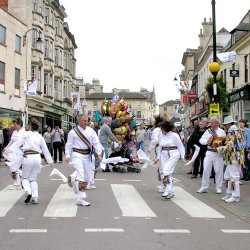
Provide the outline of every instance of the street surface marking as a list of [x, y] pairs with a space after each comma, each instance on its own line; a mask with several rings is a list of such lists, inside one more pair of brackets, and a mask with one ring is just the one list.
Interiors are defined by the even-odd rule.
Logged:
[[77, 207], [75, 203], [76, 202], [75, 197], [75, 196], [72, 189], [67, 185], [63, 184], [61, 184], [54, 195], [47, 207], [47, 208], [44, 214], [44, 217], [75, 217], [77, 212]]
[[120, 228], [85, 228], [85, 232], [118, 232], [116, 233], [120, 232], [124, 232], [124, 229]]
[[179, 182], [180, 180], [172, 177], [172, 181], [175, 182]]
[[56, 179], [58, 178], [53, 178], [55, 179], [49, 179], [52, 181], [62, 181], [62, 179], [60, 178]]
[[215, 210], [199, 200], [190, 194], [180, 187], [175, 187], [174, 192], [175, 190], [175, 198], [171, 200], [186, 212], [192, 217], [203, 218], [225, 218], [224, 216]]
[[249, 234], [250, 232], [250, 230], [235, 230], [225, 229], [220, 230], [224, 233], [233, 233], [240, 234], [238, 233], [245, 234]]
[[11, 233], [47, 233], [47, 229], [12, 229], [8, 231]]
[[0, 217], [4, 217], [8, 212], [15, 204], [24, 194], [24, 190], [9, 190], [9, 186], [0, 191]]
[[133, 180], [129, 179], [131, 180], [125, 180], [125, 179], [122, 181], [127, 182], [141, 182], [141, 180]]
[[154, 232], [157, 233], [190, 233], [190, 231], [186, 229], [154, 229]]
[[94, 179], [94, 181], [105, 181], [107, 179]]
[[116, 199], [122, 211], [122, 216], [133, 217], [156, 217], [156, 215], [142, 198], [138, 192], [136, 190], [133, 185], [125, 184], [111, 184], [112, 189], [114, 193]]

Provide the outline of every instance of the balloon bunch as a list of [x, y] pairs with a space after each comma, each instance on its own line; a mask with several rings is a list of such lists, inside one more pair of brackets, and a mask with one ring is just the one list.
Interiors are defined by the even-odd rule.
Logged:
[[109, 116], [112, 118], [112, 122], [111, 127], [115, 135], [119, 141], [123, 141], [124, 140], [126, 136], [131, 137], [131, 135], [132, 131], [135, 125], [135, 123], [133, 119], [134, 115], [129, 112], [129, 104], [125, 103], [123, 97], [121, 98], [117, 95], [115, 95], [110, 102], [106, 99], [102, 102], [101, 107], [101, 112], [102, 116]]

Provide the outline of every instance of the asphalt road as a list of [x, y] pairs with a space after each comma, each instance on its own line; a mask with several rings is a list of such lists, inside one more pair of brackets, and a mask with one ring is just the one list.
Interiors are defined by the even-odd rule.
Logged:
[[[241, 201], [245, 205], [233, 204], [226, 204], [220, 200], [222, 195], [217, 195], [211, 179], [211, 191], [206, 194], [196, 194], [201, 179], [190, 180], [190, 176], [186, 175], [188, 169], [180, 163], [174, 175], [176, 197], [171, 200], [164, 200], [157, 191], [159, 183], [156, 177], [156, 169], [152, 167], [145, 169], [140, 173], [102, 173], [99, 169], [96, 181], [97, 189], [88, 191], [86, 200], [92, 203], [90, 207], [77, 207], [74, 203], [75, 196], [72, 190], [56, 176], [49, 177], [51, 169], [45, 166], [39, 176], [39, 205], [24, 205], [23, 190], [15, 191], [9, 191], [5, 188], [11, 183], [7, 167], [0, 166], [0, 237], [1, 241], [0, 250], [16, 249], [21, 250], [47, 249], [68, 250], [80, 249], [99, 250], [118, 249], [122, 250], [135, 249], [223, 249], [250, 249], [250, 225], [247, 219], [248, 215], [245, 207], [250, 205]], [[57, 168], [66, 175], [74, 171], [68, 164], [57, 164]], [[9, 207], [9, 200], [14, 200], [13, 207]]]

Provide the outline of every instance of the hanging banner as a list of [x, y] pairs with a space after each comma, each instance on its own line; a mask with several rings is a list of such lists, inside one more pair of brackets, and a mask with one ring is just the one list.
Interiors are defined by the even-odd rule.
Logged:
[[80, 93], [76, 92], [71, 92], [71, 96], [72, 106], [73, 111], [75, 112], [79, 111], [80, 103]]
[[24, 83], [24, 93], [29, 96], [35, 96], [37, 95], [38, 81], [39, 80], [25, 80]]

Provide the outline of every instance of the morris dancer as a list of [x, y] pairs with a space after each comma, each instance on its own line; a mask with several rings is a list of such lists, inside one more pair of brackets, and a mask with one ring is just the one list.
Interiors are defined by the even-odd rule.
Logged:
[[177, 133], [172, 132], [173, 128], [173, 125], [168, 121], [164, 121], [159, 124], [161, 129], [162, 133], [161, 139], [160, 139], [158, 155], [157, 160], [155, 160], [155, 165], [160, 159], [160, 163], [162, 167], [163, 173], [163, 182], [165, 186], [165, 192], [161, 195], [167, 199], [174, 197], [174, 193], [172, 179], [172, 174], [181, 156], [181, 160], [185, 163], [185, 149], [179, 136]]
[[[21, 188], [21, 178], [22, 172], [19, 168], [21, 167], [23, 156], [23, 151], [20, 149], [22, 148], [16, 148], [18, 149], [14, 150], [13, 155], [15, 154], [15, 161], [10, 162], [5, 165], [8, 165], [10, 168], [11, 176], [13, 180], [14, 184], [9, 187], [10, 190], [20, 190]], [[14, 131], [12, 132], [11, 139], [9, 143], [5, 148], [3, 153], [9, 155], [8, 150], [11, 146], [12, 145], [17, 141], [20, 136], [22, 136], [25, 131], [23, 128], [23, 121], [19, 118], [15, 119], [17, 120], [13, 120], [13, 127]]]
[[228, 132], [224, 149], [225, 157], [226, 169], [224, 175], [227, 185], [226, 196], [221, 198], [227, 203], [240, 202], [240, 186], [239, 184], [241, 167], [244, 166], [244, 138], [242, 133], [240, 129], [235, 126], [235, 122], [232, 116], [225, 116], [223, 124]]
[[201, 188], [196, 192], [199, 193], [206, 193], [208, 188], [209, 188], [209, 181], [211, 173], [212, 167], [213, 165], [215, 172], [216, 176], [215, 174], [216, 190], [217, 194], [221, 194], [222, 192], [221, 187], [222, 189], [223, 175], [223, 168], [224, 164], [222, 155], [218, 154], [218, 152], [212, 147], [212, 143], [215, 137], [225, 137], [226, 135], [224, 131], [220, 128], [219, 127], [219, 119], [216, 117], [212, 117], [209, 121], [211, 127], [204, 133], [199, 141], [202, 145], [208, 145], [206, 155], [204, 159], [204, 167]]
[[86, 195], [85, 191], [87, 187], [89, 179], [90, 173], [92, 171], [92, 165], [93, 165], [91, 161], [93, 161], [92, 156], [93, 150], [92, 148], [93, 146], [98, 156], [98, 159], [101, 163], [102, 159], [102, 153], [103, 149], [99, 141], [98, 137], [96, 133], [93, 129], [88, 126], [89, 122], [88, 121], [88, 116], [84, 115], [79, 115], [77, 120], [79, 125], [75, 128], [70, 131], [68, 135], [68, 139], [65, 148], [66, 157], [65, 161], [69, 163], [70, 159], [76, 171], [76, 179], [70, 178], [73, 186], [74, 191], [77, 195], [76, 205], [83, 206], [89, 206], [90, 204], [89, 202], [85, 201]]
[[[154, 154], [155, 155], [157, 156], [158, 154], [160, 140], [161, 134], [162, 136], [161, 128], [159, 128], [159, 124], [163, 121], [159, 114], [158, 115], [154, 117], [154, 121], [153, 128], [154, 128], [152, 132], [150, 144], [148, 148], [149, 151], [152, 158]], [[165, 189], [165, 186], [163, 182], [163, 173], [161, 165], [159, 163], [158, 172], [158, 180], [162, 182], [161, 183], [162, 187], [158, 190], [158, 192], [163, 193]]]
[[31, 131], [27, 131], [21, 136], [19, 138], [9, 149], [10, 151], [22, 146], [24, 151], [23, 156], [23, 168], [22, 185], [25, 191], [25, 198], [24, 203], [27, 204], [31, 203], [34, 204], [38, 204], [38, 188], [37, 177], [41, 170], [41, 157], [40, 155], [42, 152], [47, 162], [50, 166], [54, 166], [52, 157], [51, 157], [44, 139], [38, 132], [40, 124], [36, 119], [32, 120], [30, 125], [31, 127]]

